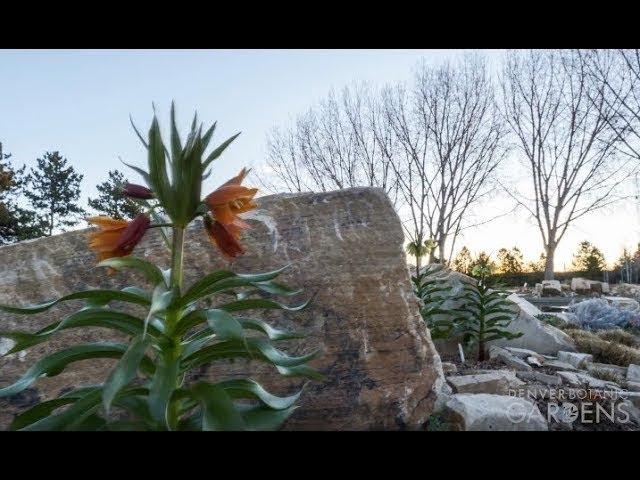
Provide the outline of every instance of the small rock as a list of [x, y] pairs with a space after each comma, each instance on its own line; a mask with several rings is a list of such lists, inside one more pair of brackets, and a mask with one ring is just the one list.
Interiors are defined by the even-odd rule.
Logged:
[[507, 395], [510, 388], [517, 388], [525, 383], [517, 379], [514, 372], [505, 370], [497, 370], [490, 373], [471, 375], [463, 375], [446, 377], [449, 383], [450, 383], [455, 393], [481, 393]]
[[459, 430], [466, 431], [548, 431], [548, 424], [534, 403], [522, 398], [502, 395], [480, 394], [454, 394], [446, 404], [445, 409], [445, 414], [453, 425]]
[[530, 356], [526, 358], [527, 363], [534, 366], [538, 367], [542, 367], [543, 365], [539, 359], [540, 358], [538, 358], [534, 356]]
[[458, 372], [457, 371], [457, 367], [454, 363], [448, 362], [442, 362], [442, 366], [444, 374], [447, 375]]
[[561, 284], [558, 280], [543, 280], [541, 290], [541, 296], [545, 297], [550, 296], [563, 296]]
[[640, 382], [640, 365], [632, 364], [631, 363], [628, 367], [627, 372], [627, 380], [633, 382]]
[[573, 371], [579, 370], [572, 365], [565, 362], [559, 360], [549, 359], [545, 359], [544, 366], [545, 368], [549, 368], [554, 370]]
[[585, 367], [586, 364], [593, 362], [593, 355], [584, 353], [563, 351], [558, 351], [558, 360], [563, 362], [568, 363], [575, 367], [579, 369]]
[[587, 387], [595, 389], [612, 390], [618, 390], [621, 388], [615, 383], [602, 380], [593, 377], [583, 372], [579, 372], [559, 371], [558, 374], [565, 382], [572, 386], [577, 387], [587, 386]]
[[516, 373], [517, 377], [524, 381], [529, 382], [535, 382], [551, 386], [558, 386], [562, 384], [561, 378], [555, 375], [550, 375], [539, 372], [533, 371], [529, 372], [525, 371], [520, 371]]
[[500, 361], [509, 367], [519, 370], [529, 371], [533, 369], [529, 364], [519, 358], [512, 355], [508, 351], [498, 352], [494, 359]]
[[503, 348], [513, 355], [519, 358], [525, 359], [532, 356], [537, 358], [541, 361], [543, 361], [544, 357], [536, 352], [532, 350], [521, 348], [509, 347], [505, 346]]
[[627, 381], [626, 384], [627, 390], [634, 392], [640, 392], [640, 382], [633, 382]]

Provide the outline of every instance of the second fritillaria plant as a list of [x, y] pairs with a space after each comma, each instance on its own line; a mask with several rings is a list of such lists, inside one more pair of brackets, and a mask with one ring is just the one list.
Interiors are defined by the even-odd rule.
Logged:
[[[112, 290], [95, 289], [76, 292], [43, 304], [27, 307], [0, 306], [1, 310], [17, 314], [37, 314], [68, 300], [82, 300], [86, 303], [80, 310], [35, 332], [0, 331], [0, 335], [16, 343], [7, 354], [18, 352], [46, 341], [61, 330], [88, 327], [109, 328], [125, 334], [129, 340], [125, 343], [104, 342], [75, 345], [49, 355], [36, 362], [14, 384], [0, 388], [0, 397], [15, 395], [25, 390], [43, 376], [51, 377], [61, 373], [70, 363], [95, 358], [119, 359], [103, 384], [78, 388], [59, 397], [39, 403], [15, 418], [10, 428], [16, 430], [133, 429], [152, 430], [254, 430], [278, 428], [293, 411], [300, 392], [284, 397], [274, 396], [253, 379], [220, 379], [215, 383], [201, 381], [190, 386], [183, 381], [189, 371], [215, 361], [233, 358], [248, 358], [272, 364], [281, 375], [318, 379], [322, 377], [306, 364], [316, 352], [292, 357], [274, 346], [274, 342], [300, 336], [273, 327], [259, 318], [233, 315], [243, 311], [263, 309], [301, 310], [306, 304], [290, 307], [264, 296], [278, 295], [289, 296], [299, 292], [273, 281], [284, 269], [258, 274], [236, 274], [228, 270], [215, 271], [185, 288], [183, 281], [184, 231], [198, 217], [202, 217], [205, 232], [225, 256], [231, 259], [244, 252], [239, 238], [247, 225], [239, 215], [256, 207], [252, 200], [258, 190], [241, 185], [247, 174], [245, 169], [203, 199], [201, 195], [202, 180], [209, 175], [210, 167], [237, 135], [205, 155], [216, 125], [203, 132], [195, 117], [184, 145], [179, 136], [172, 104], [170, 144], [167, 148], [163, 142], [155, 114], [146, 140], [133, 126], [148, 153], [148, 171], [129, 165], [143, 177], [148, 186], [126, 184], [123, 192], [140, 203], [144, 211], [130, 222], [99, 216], [88, 220], [98, 228], [90, 233], [89, 246], [98, 254], [99, 265], [110, 271], [131, 268], [140, 271], [153, 286], [150, 290], [134, 287]], [[158, 227], [171, 251], [171, 266], [166, 271], [146, 260], [130, 256], [149, 228]], [[114, 300], [148, 308], [144, 319], [108, 306]], [[233, 294], [235, 298], [214, 308], [202, 308], [201, 301], [217, 294]]]

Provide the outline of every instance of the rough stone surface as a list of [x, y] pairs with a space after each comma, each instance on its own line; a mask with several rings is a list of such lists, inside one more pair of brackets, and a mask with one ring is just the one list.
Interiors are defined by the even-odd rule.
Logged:
[[457, 372], [457, 368], [456, 364], [449, 362], [442, 362], [442, 366], [444, 374], [448, 374], [455, 373]]
[[[299, 401], [300, 407], [286, 425], [286, 429], [379, 429], [420, 428], [430, 415], [439, 390], [445, 386], [440, 360], [422, 320], [412, 290], [403, 249], [403, 234], [399, 220], [386, 196], [378, 189], [360, 188], [320, 194], [278, 195], [259, 198], [259, 208], [248, 215], [250, 229], [243, 240], [248, 252], [230, 267], [235, 272], [258, 272], [271, 270], [290, 263], [291, 267], [281, 280], [290, 285], [304, 288], [306, 292], [290, 301], [301, 301], [315, 294], [312, 304], [302, 312], [271, 311], [261, 315], [278, 325], [306, 332], [308, 336], [302, 343], [294, 342], [297, 354], [319, 347], [322, 355], [311, 363], [327, 376], [326, 382], [310, 382]], [[110, 277], [90, 267], [95, 263], [94, 254], [87, 249], [86, 231], [79, 231], [0, 248], [0, 302], [23, 305], [48, 300], [83, 288], [120, 287], [136, 283], [135, 274], [123, 271]], [[18, 397], [0, 400], [0, 427], [5, 427], [16, 413], [40, 399], [52, 399], [70, 387], [91, 384], [102, 380], [112, 360], [79, 362], [57, 377], [41, 380]], [[8, 385], [45, 353], [56, 351], [72, 343], [116, 339], [120, 337], [102, 329], [64, 331], [52, 341], [29, 351], [26, 355], [13, 355], [0, 359], [0, 385]], [[266, 366], [242, 361], [219, 363], [192, 373], [187, 381], [203, 378], [219, 379], [248, 374], [262, 382], [276, 394], [287, 394], [301, 385], [302, 381], [283, 378]], [[185, 285], [215, 269], [228, 266], [203, 233], [201, 224], [195, 223], [187, 232]], [[46, 313], [26, 317], [0, 313], [1, 328], [35, 330], [75, 310], [81, 304], [69, 302]], [[136, 250], [138, 255], [168, 267], [169, 259], [157, 233], [152, 231]]]
[[532, 367], [528, 363], [521, 359], [505, 351], [503, 351], [496, 354], [495, 358], [503, 363], [507, 366], [513, 368], [517, 370], [526, 371], [532, 370]]
[[574, 371], [578, 369], [572, 365], [565, 362], [560, 361], [556, 359], [545, 359], [544, 366], [546, 368], [554, 370]]
[[628, 367], [627, 372], [627, 380], [633, 382], [640, 382], [640, 365], [632, 364], [631, 363]]
[[537, 358], [540, 362], [544, 362], [544, 358], [536, 352], [531, 350], [513, 347], [505, 347], [503, 348], [513, 355], [519, 357], [517, 358], [526, 359], [529, 357], [533, 357]]
[[595, 378], [585, 373], [581, 372], [560, 371], [556, 374], [561, 377], [563, 381], [572, 386], [577, 387], [582, 387], [586, 386], [590, 388], [599, 389], [610, 389], [615, 390], [619, 389], [619, 385], [613, 382], [606, 381]]
[[586, 364], [593, 362], [593, 355], [585, 353], [560, 351], [558, 353], [558, 360], [562, 362], [568, 363], [573, 366], [579, 369], [582, 368], [586, 368]]
[[536, 405], [532, 402], [523, 398], [511, 396], [484, 394], [454, 394], [446, 404], [445, 414], [450, 422], [459, 430], [466, 431], [545, 431], [549, 429], [547, 423]]
[[593, 293], [608, 293], [611, 291], [610, 286], [608, 282], [603, 282], [592, 280], [587, 279], [579, 277], [574, 277], [571, 281], [571, 290], [572, 290], [581, 295], [587, 295]]
[[452, 387], [455, 393], [482, 393], [504, 395], [509, 393], [510, 388], [516, 388], [524, 384], [523, 382], [517, 379], [514, 372], [507, 370], [497, 370], [490, 373], [479, 374], [475, 375], [460, 375], [447, 377], [447, 380]]
[[560, 282], [557, 280], [543, 280], [541, 290], [541, 296], [545, 297], [548, 296], [562, 296], [562, 288]]
[[507, 330], [514, 332], [523, 332], [522, 336], [515, 339], [502, 339], [492, 342], [496, 345], [522, 348], [532, 350], [540, 354], [547, 355], [554, 355], [560, 350], [571, 351], [575, 351], [575, 347], [570, 337], [565, 333], [559, 329], [538, 320], [532, 315], [527, 313], [521, 305], [523, 302], [530, 303], [515, 293], [506, 297], [510, 300], [520, 306], [520, 313], [516, 319], [512, 321]]
[[562, 384], [561, 378], [555, 375], [550, 375], [539, 372], [533, 371], [520, 371], [516, 373], [517, 377], [524, 381], [529, 382], [533, 382], [540, 383], [545, 385], [554, 386], [558, 386]]

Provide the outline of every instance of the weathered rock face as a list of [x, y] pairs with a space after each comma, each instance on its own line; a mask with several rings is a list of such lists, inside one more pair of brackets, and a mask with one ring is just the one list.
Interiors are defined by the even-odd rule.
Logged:
[[522, 336], [513, 340], [505, 339], [499, 339], [492, 343], [495, 345], [516, 347], [528, 349], [544, 355], [554, 355], [560, 350], [571, 351], [575, 351], [575, 347], [570, 337], [561, 330], [550, 325], [543, 323], [527, 312], [529, 303], [517, 294], [513, 294], [506, 297], [520, 307], [520, 313], [516, 319], [510, 323], [507, 330], [513, 332], [523, 332]]
[[445, 416], [458, 430], [467, 431], [545, 431], [549, 429], [546, 421], [535, 404], [525, 399], [511, 396], [487, 394], [454, 394], [446, 404], [445, 411]]
[[496, 370], [492, 372], [480, 374], [450, 376], [446, 378], [455, 393], [473, 393], [477, 394], [482, 393], [503, 395], [507, 395], [510, 389], [522, 386], [524, 383], [516, 378], [515, 372], [507, 370]]
[[[440, 359], [421, 318], [413, 295], [402, 246], [403, 240], [401, 225], [388, 200], [381, 190], [361, 188], [321, 194], [277, 195], [259, 199], [259, 208], [249, 215], [250, 230], [244, 240], [248, 252], [231, 267], [236, 272], [268, 271], [289, 263], [291, 267], [283, 277], [285, 283], [306, 289], [297, 301], [315, 294], [312, 304], [304, 311], [291, 313], [269, 312], [268, 317], [277, 325], [304, 331], [309, 335], [303, 342], [295, 342], [295, 353], [320, 348], [322, 355], [311, 363], [327, 376], [326, 382], [310, 382], [300, 400], [300, 407], [286, 425], [287, 429], [376, 429], [419, 428], [428, 418], [439, 390], [444, 384]], [[123, 272], [109, 277], [99, 270], [91, 270], [95, 256], [87, 249], [86, 232], [80, 231], [0, 248], [0, 302], [23, 305], [51, 299], [78, 289], [122, 286], [140, 283], [133, 273]], [[53, 398], [71, 387], [102, 381], [112, 360], [79, 362], [57, 377], [42, 379], [20, 396], [0, 400], [0, 427], [6, 427], [16, 413], [38, 400]], [[63, 348], [73, 340], [82, 342], [119, 339], [116, 335], [102, 329], [64, 331], [52, 341], [31, 350], [26, 354], [0, 358], [0, 386], [12, 382], [42, 355]], [[285, 394], [300, 386], [302, 381], [282, 378], [264, 365], [237, 361], [215, 364], [192, 374], [189, 381], [199, 378], [220, 379], [248, 373], [277, 394]], [[187, 233], [186, 260], [186, 285], [212, 270], [227, 266], [203, 234], [199, 224], [194, 224]], [[45, 313], [27, 317], [0, 313], [1, 328], [36, 330], [75, 310], [79, 304], [70, 302]], [[135, 253], [168, 267], [169, 258], [157, 234], [150, 232]]]

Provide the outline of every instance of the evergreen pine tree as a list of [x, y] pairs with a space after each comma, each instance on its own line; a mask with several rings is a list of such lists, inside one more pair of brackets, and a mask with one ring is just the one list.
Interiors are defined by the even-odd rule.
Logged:
[[109, 171], [108, 180], [96, 186], [99, 193], [97, 198], [88, 200], [89, 206], [101, 214], [109, 216], [116, 219], [133, 219], [137, 214], [141, 212], [139, 205], [129, 198], [123, 195], [122, 190], [127, 181], [122, 173], [117, 170]]
[[14, 168], [9, 159], [12, 155], [4, 153], [2, 144], [0, 141], [0, 244], [12, 243], [17, 241], [40, 237], [43, 233], [41, 226], [34, 211], [18, 206], [18, 200], [24, 186], [24, 166], [18, 169]]
[[46, 152], [43, 158], [37, 159], [37, 168], [31, 168], [31, 173], [27, 176], [28, 190], [24, 193], [35, 209], [42, 222], [45, 236], [53, 235], [54, 229], [58, 229], [62, 231], [79, 223], [79, 217], [86, 212], [77, 203], [80, 196], [80, 185], [83, 175], [77, 173], [72, 165], [67, 166], [67, 159], [63, 158], [58, 151], [53, 152]]
[[600, 250], [589, 242], [587, 240], [580, 243], [578, 252], [574, 255], [573, 262], [573, 266], [576, 271], [584, 272], [590, 274], [597, 274], [602, 272], [606, 266], [604, 256]]

